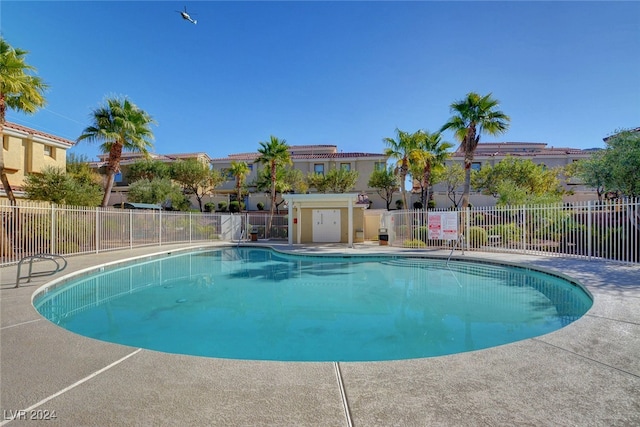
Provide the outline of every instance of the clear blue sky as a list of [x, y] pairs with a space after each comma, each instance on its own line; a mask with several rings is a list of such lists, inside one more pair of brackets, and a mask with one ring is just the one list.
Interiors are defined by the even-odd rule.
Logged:
[[[545, 142], [554, 147], [604, 147], [602, 138], [621, 128], [640, 127], [640, 2], [354, 2], [82, 1], [0, 1], [0, 30], [10, 45], [30, 51], [27, 60], [50, 86], [47, 107], [31, 117], [8, 111], [8, 120], [74, 140], [89, 123], [90, 113], [109, 95], [125, 95], [156, 119], [154, 153], [205, 152], [215, 158], [233, 153], [254, 151], [273, 134], [291, 145], [333, 144], [343, 151], [381, 152], [385, 146], [381, 139], [395, 136], [395, 127], [411, 132], [421, 129], [436, 131], [451, 116], [449, 105], [471, 91], [494, 96], [511, 119], [510, 130], [501, 137], [482, 136], [484, 142], [508, 141]], [[99, 147], [83, 142], [70, 151], [95, 159]], [[177, 12], [185, 6], [198, 22], [196, 26], [183, 20]], [[455, 142], [450, 132], [443, 139]]]

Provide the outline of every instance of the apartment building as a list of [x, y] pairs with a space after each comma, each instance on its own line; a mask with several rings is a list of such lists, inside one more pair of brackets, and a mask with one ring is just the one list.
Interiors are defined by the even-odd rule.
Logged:
[[[386, 167], [388, 157], [380, 153], [350, 152], [341, 152], [336, 145], [291, 145], [289, 151], [293, 168], [302, 172], [303, 176], [313, 173], [323, 174], [333, 169], [342, 169], [358, 172], [358, 179], [352, 192], [361, 194], [369, 199], [372, 208], [385, 208], [385, 203], [377, 194], [374, 189], [368, 188], [368, 181], [374, 170]], [[249, 183], [255, 180], [261, 168], [266, 166], [255, 163], [260, 154], [257, 152], [247, 153], [231, 154], [223, 158], [216, 158], [211, 161], [214, 169], [224, 172], [230, 168], [232, 162], [246, 162], [251, 170], [245, 181]], [[269, 196], [265, 193], [256, 193], [254, 189], [250, 189], [250, 193], [246, 200], [248, 210], [256, 210], [258, 202], [264, 204], [265, 209], [269, 210]], [[232, 194], [235, 188], [235, 179], [229, 175], [226, 182], [215, 190], [219, 195]]]
[[[548, 168], [562, 167], [582, 159], [588, 159], [595, 149], [579, 149], [563, 147], [550, 147], [547, 143], [529, 142], [495, 142], [491, 143], [479, 143], [475, 151], [472, 169], [479, 170], [483, 167], [490, 166], [492, 167], [508, 156], [531, 160], [536, 164], [541, 164]], [[566, 189], [572, 192], [564, 197], [564, 202], [569, 203], [579, 201], [593, 200], [597, 198], [595, 190], [582, 185], [580, 181], [574, 178], [562, 183]], [[446, 184], [435, 184], [433, 190], [437, 208], [446, 208], [453, 205], [447, 194]], [[475, 206], [493, 206], [497, 202], [494, 197], [486, 196], [472, 190], [470, 197], [470, 203]], [[455, 163], [464, 165], [464, 153], [459, 147], [446, 162], [447, 165]], [[457, 191], [458, 195], [462, 194], [462, 187]], [[415, 195], [411, 199], [417, 199]]]
[[[76, 142], [11, 122], [5, 122], [2, 131], [2, 153], [4, 161], [4, 169], [15, 198], [25, 198], [24, 190], [25, 178], [28, 174], [40, 173], [45, 168], [51, 166], [66, 169], [66, 151], [73, 146]], [[8, 198], [6, 189], [2, 185], [0, 193], [0, 198]]]

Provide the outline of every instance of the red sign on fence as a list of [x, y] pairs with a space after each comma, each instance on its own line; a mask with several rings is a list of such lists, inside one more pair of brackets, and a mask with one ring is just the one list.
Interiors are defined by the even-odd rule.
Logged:
[[428, 238], [434, 240], [458, 240], [458, 223], [457, 212], [428, 212]]

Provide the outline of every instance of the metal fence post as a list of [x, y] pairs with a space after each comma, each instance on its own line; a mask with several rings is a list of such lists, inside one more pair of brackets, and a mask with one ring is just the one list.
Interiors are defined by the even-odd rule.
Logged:
[[95, 249], [96, 253], [99, 253], [99, 243], [100, 227], [101, 227], [99, 215], [99, 207], [96, 207], [95, 210]]
[[591, 260], [592, 254], [592, 206], [591, 201], [588, 201], [587, 206], [587, 211], [588, 215], [587, 222], [587, 247], [588, 259]]
[[162, 243], [162, 210], [160, 210], [159, 213], [159, 244], [161, 247]]
[[133, 211], [131, 208], [129, 211], [129, 236], [130, 248], [133, 248]]
[[465, 229], [463, 235], [466, 236], [463, 242], [463, 245], [466, 250], [469, 250], [469, 240], [470, 242], [469, 236], [470, 222], [471, 224], [470, 218], [471, 210], [468, 205], [465, 209], [465, 223], [464, 225]]
[[51, 223], [50, 238], [50, 253], [56, 253], [57, 246], [56, 243], [56, 235], [55, 216], [56, 218], [55, 211], [55, 207], [56, 209], [55, 203], [51, 203], [51, 214], [50, 219]]
[[522, 205], [521, 209], [521, 213], [522, 235], [522, 249], [524, 253], [526, 253], [527, 243], [527, 233], [526, 212], [526, 205]]

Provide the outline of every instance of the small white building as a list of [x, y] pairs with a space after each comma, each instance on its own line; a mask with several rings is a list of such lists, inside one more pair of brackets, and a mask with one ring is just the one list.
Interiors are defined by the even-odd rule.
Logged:
[[364, 242], [364, 211], [370, 204], [359, 203], [359, 193], [342, 193], [340, 194], [285, 194], [283, 197], [288, 207], [289, 244], [314, 243], [347, 243], [351, 248], [355, 242]]

